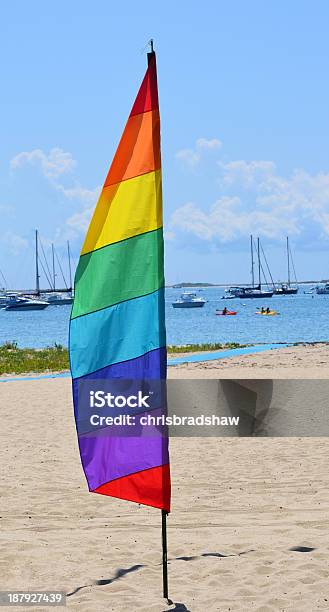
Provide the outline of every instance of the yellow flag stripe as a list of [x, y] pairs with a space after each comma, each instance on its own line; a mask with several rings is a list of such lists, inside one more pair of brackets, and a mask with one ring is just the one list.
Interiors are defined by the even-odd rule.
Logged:
[[162, 226], [162, 202], [161, 169], [103, 188], [98, 202], [80, 255], [82, 255], [116, 242], [147, 232], [155, 230]]

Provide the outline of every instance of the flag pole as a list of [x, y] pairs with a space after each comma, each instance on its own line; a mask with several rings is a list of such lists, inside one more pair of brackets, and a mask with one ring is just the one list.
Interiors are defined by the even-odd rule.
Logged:
[[161, 510], [162, 518], [162, 555], [163, 577], [163, 597], [168, 600], [168, 578], [167, 555], [167, 514], [166, 510]]
[[[168, 511], [161, 509], [162, 523], [162, 558], [163, 580], [163, 597], [169, 601], [168, 590], [168, 571], [167, 548], [167, 517]], [[150, 51], [148, 54], [148, 64], [150, 60], [154, 53], [154, 42], [151, 38], [148, 44], [150, 47]]]

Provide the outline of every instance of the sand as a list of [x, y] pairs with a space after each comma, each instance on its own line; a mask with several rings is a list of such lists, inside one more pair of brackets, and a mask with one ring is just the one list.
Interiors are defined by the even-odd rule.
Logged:
[[2, 478], [1, 497], [1, 589], [57, 589], [70, 593], [67, 607], [80, 611], [162, 611], [166, 610], [267, 612], [285, 610], [304, 612], [329, 609], [328, 563], [329, 527], [329, 476], [328, 465], [329, 439], [273, 438], [171, 439], [171, 458], [173, 481], [173, 507], [168, 521], [170, 592], [174, 605], [167, 605], [161, 596], [161, 564], [160, 511], [88, 493], [80, 464], [71, 406], [70, 382], [67, 378], [48, 380], [0, 383], [0, 398], [2, 424], [0, 437]]
[[174, 366], [169, 367], [169, 377], [178, 378], [246, 378], [307, 379], [329, 379], [329, 344], [309, 344], [304, 345], [266, 351], [259, 353], [224, 359], [219, 359], [201, 363], [193, 363]]

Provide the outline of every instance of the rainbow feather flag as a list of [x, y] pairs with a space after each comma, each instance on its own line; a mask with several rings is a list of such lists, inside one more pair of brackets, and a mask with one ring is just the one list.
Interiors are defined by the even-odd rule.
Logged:
[[[148, 54], [148, 67], [130, 114], [97, 204], [83, 245], [75, 277], [75, 291], [70, 323], [70, 360], [73, 383], [73, 395], [76, 423], [82, 410], [81, 386], [91, 381], [111, 381], [115, 379], [136, 380], [165, 380], [167, 366], [164, 297], [163, 227], [160, 140], [160, 125], [155, 52]], [[168, 439], [167, 435], [92, 435], [77, 426], [81, 460], [90, 491], [160, 508], [168, 512], [170, 508], [170, 481]]]

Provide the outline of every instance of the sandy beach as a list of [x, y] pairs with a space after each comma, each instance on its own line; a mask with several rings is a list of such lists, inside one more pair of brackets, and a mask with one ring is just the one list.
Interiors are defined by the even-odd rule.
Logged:
[[78, 611], [137, 610], [246, 611], [268, 612], [282, 610], [306, 611], [325, 610], [329, 607], [328, 573], [328, 514], [329, 510], [328, 439], [277, 438], [173, 439], [170, 444], [173, 485], [172, 512], [168, 520], [170, 589], [173, 605], [167, 605], [161, 596], [161, 564], [160, 511], [88, 493], [80, 464], [71, 405], [70, 379], [49, 380], [8, 382], [0, 385], [2, 421], [1, 436], [2, 473], [1, 532], [1, 563], [2, 589], [56, 589], [68, 592], [68, 607]]
[[[271, 350], [256, 354], [245, 355], [231, 358], [214, 360], [202, 363], [192, 363], [173, 366], [169, 368], [169, 377], [178, 378], [248, 378], [257, 379], [261, 378], [292, 379], [327, 379], [329, 375], [329, 344], [309, 344]], [[176, 357], [182, 357], [178, 353]]]

